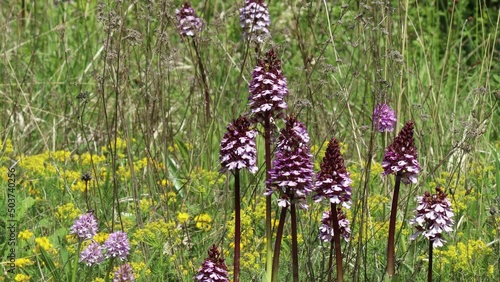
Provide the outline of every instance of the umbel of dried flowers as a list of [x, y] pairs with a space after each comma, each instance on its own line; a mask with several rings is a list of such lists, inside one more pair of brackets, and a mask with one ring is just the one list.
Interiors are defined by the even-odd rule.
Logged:
[[198, 18], [195, 11], [188, 3], [184, 3], [180, 9], [176, 9], [175, 13], [178, 21], [177, 27], [181, 35], [193, 37], [194, 35], [202, 30], [203, 24], [200, 18]]
[[246, 39], [250, 41], [254, 41], [258, 43], [262, 43], [267, 38], [271, 35], [269, 35], [270, 18], [268, 8], [266, 3], [262, 0], [245, 0], [245, 6], [239, 9], [240, 15], [240, 24], [243, 30], [243, 33]]
[[274, 190], [278, 191], [280, 195], [280, 199], [278, 201], [278, 205], [282, 207], [288, 207], [292, 201], [298, 203], [301, 208], [307, 208], [305, 201], [306, 196], [312, 191], [313, 169], [312, 157], [308, 143], [310, 138], [304, 125], [298, 121], [295, 117], [291, 116], [286, 119], [286, 126], [281, 130], [277, 148], [277, 152], [273, 161], [273, 167], [270, 172], [269, 185], [265, 193], [266, 196], [272, 194]]
[[422, 234], [427, 238], [432, 241], [434, 247], [441, 247], [445, 241], [442, 237], [442, 233], [445, 232], [449, 233], [453, 231], [454, 220], [452, 219], [454, 215], [451, 206], [451, 202], [440, 186], [436, 188], [436, 193], [431, 195], [430, 193], [426, 191], [423, 196], [419, 196], [417, 200], [419, 206], [415, 209], [416, 214], [414, 218], [410, 220], [410, 224], [417, 228], [417, 232], [411, 236], [411, 240], [415, 240], [418, 236]]
[[227, 127], [227, 131], [224, 135], [221, 141], [220, 160], [223, 172], [228, 171], [233, 171], [237, 169], [247, 168], [251, 173], [255, 173], [258, 169], [256, 165], [256, 149], [255, 138], [257, 134], [255, 130], [250, 129], [252, 123], [245, 117], [241, 116]]
[[418, 155], [417, 150], [414, 144], [413, 133], [414, 127], [413, 122], [407, 122], [399, 134], [395, 138], [393, 143], [386, 149], [382, 164], [384, 170], [383, 175], [393, 174], [396, 175], [400, 175], [403, 183], [407, 184], [418, 182], [416, 177], [421, 168], [417, 159]]

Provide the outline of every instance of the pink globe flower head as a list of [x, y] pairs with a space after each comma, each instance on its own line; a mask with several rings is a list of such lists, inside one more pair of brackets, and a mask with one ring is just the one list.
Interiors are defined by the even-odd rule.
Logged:
[[394, 129], [397, 119], [396, 119], [394, 111], [386, 104], [378, 104], [375, 108], [373, 114], [373, 122], [380, 132], [392, 132]]
[[127, 263], [122, 265], [114, 272], [113, 282], [120, 282], [135, 281], [135, 278], [132, 267], [130, 266], [131, 265]]
[[273, 167], [270, 171], [269, 186], [265, 193], [266, 196], [270, 195], [276, 190], [279, 194], [280, 200], [277, 201], [280, 207], [287, 207], [292, 203], [298, 203], [301, 208], [308, 209], [305, 199], [312, 191], [313, 173], [312, 155], [308, 146], [309, 136], [303, 124], [297, 121], [295, 117], [291, 116], [286, 119], [286, 126], [281, 131], [277, 147], [277, 152], [273, 161]]
[[97, 234], [98, 228], [98, 224], [96, 219], [93, 213], [89, 212], [80, 216], [77, 220], [74, 221], [74, 223], [71, 228], [70, 234], [74, 234], [78, 236], [80, 240], [89, 239], [90, 239]]
[[267, 5], [263, 0], [246, 0], [244, 7], [239, 9], [240, 17], [240, 24], [243, 30], [243, 35], [247, 40], [259, 43], [263, 43], [266, 39], [270, 37], [269, 27], [271, 22]]
[[107, 251], [105, 255], [107, 259], [111, 257], [113, 258], [117, 257], [122, 261], [126, 259], [129, 254], [130, 250], [130, 244], [128, 239], [127, 234], [121, 231], [117, 231], [110, 234], [108, 238], [103, 245], [104, 249]]
[[95, 241], [91, 243], [80, 253], [80, 257], [79, 262], [82, 262], [89, 266], [102, 263], [104, 259], [104, 257], [102, 251], [102, 247]]
[[[333, 238], [334, 234], [333, 221], [333, 217], [331, 211], [327, 211], [323, 213], [321, 224], [319, 228], [319, 233], [318, 237], [324, 242], [331, 242]], [[346, 216], [343, 212], [341, 207], [337, 207], [337, 216], [339, 224], [340, 231], [345, 241], [349, 241], [350, 233], [351, 233], [349, 220], [347, 220]]]
[[256, 158], [257, 151], [256, 149], [255, 138], [257, 134], [255, 130], [250, 130], [251, 122], [245, 117], [240, 117], [237, 119], [227, 127], [227, 132], [225, 133], [221, 142], [221, 147], [219, 160], [221, 160], [222, 172], [228, 171], [233, 171], [238, 169], [247, 168], [252, 173], [257, 173]]
[[321, 201], [323, 199], [327, 199], [332, 203], [341, 205], [348, 209], [350, 208], [351, 200], [351, 186], [352, 180], [350, 179], [350, 175], [344, 164], [344, 160], [340, 151], [339, 143], [336, 138], [332, 138], [328, 145], [321, 167], [321, 171], [317, 174], [313, 199], [317, 202]]
[[412, 122], [407, 122], [399, 134], [395, 138], [393, 143], [386, 149], [383, 161], [382, 162], [382, 166], [384, 170], [383, 175], [393, 174], [396, 175], [400, 174], [402, 182], [406, 184], [412, 183], [416, 184], [417, 180], [416, 176], [420, 171], [421, 167], [417, 159], [418, 155], [417, 150], [414, 144], [413, 134], [414, 126]]
[[446, 241], [442, 238], [442, 233], [445, 232], [449, 233], [453, 231], [454, 220], [453, 219], [454, 214], [451, 207], [451, 203], [447, 196], [443, 191], [441, 187], [436, 187], [436, 194], [431, 195], [429, 192], [425, 192], [424, 196], [419, 196], [417, 200], [419, 206], [415, 209], [416, 214], [414, 218], [410, 220], [410, 225], [417, 227], [417, 232], [411, 236], [411, 240], [415, 240], [418, 236], [422, 234], [427, 238], [433, 242], [433, 247], [442, 247]]
[[275, 52], [272, 49], [266, 53], [266, 58], [259, 63], [253, 72], [253, 77], [249, 84], [249, 90], [250, 94], [249, 99], [249, 105], [255, 122], [261, 122], [267, 118], [282, 118], [282, 111], [288, 107], [283, 97], [288, 94], [287, 83], [281, 69], [281, 62], [276, 56]]
[[208, 252], [208, 258], [205, 259], [201, 266], [198, 270], [197, 274], [195, 277], [195, 281], [202, 282], [229, 282], [229, 275], [226, 264], [225, 264], [224, 260], [214, 244]]
[[184, 4], [180, 9], [176, 9], [175, 13], [178, 21], [177, 27], [179, 31], [182, 36], [188, 36], [193, 37], [197, 33], [201, 31], [203, 26], [201, 19], [197, 17], [195, 10], [187, 3]]

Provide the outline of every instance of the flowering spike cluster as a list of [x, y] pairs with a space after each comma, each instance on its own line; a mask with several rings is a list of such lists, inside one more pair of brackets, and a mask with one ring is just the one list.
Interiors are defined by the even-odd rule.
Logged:
[[286, 79], [283, 75], [280, 61], [272, 49], [266, 53], [266, 58], [259, 63], [253, 72], [253, 77], [249, 84], [249, 93], [250, 91], [249, 102], [250, 108], [256, 122], [260, 122], [269, 117], [282, 117], [282, 111], [288, 107], [283, 97], [288, 94], [288, 91]]
[[251, 122], [245, 117], [240, 117], [237, 119], [227, 127], [227, 131], [224, 136], [221, 142], [220, 159], [223, 173], [228, 170], [231, 171], [238, 169], [247, 168], [251, 173], [255, 173], [258, 169], [256, 165], [256, 149], [255, 138], [257, 134], [255, 130], [250, 130]]
[[113, 282], [118, 282], [135, 281], [135, 276], [134, 276], [132, 267], [128, 263], [120, 266], [114, 273], [114, 275]]
[[97, 234], [98, 228], [98, 224], [96, 219], [92, 212], [90, 212], [80, 216], [77, 220], [75, 220], [73, 226], [72, 224], [70, 234], [75, 234], [81, 239], [90, 239], [95, 235]]
[[80, 253], [80, 257], [79, 262], [84, 262], [87, 266], [91, 266], [95, 264], [99, 264], [103, 262], [104, 258], [101, 246], [95, 241], [91, 243]]
[[266, 196], [273, 194], [273, 188], [281, 194], [277, 204], [282, 207], [286, 207], [290, 205], [292, 201], [299, 203], [301, 208], [307, 209], [308, 207], [305, 203], [305, 198], [312, 191], [313, 169], [312, 157], [308, 144], [309, 140], [309, 136], [306, 129], [302, 123], [298, 122], [296, 118], [292, 116], [287, 118], [285, 128], [281, 130], [277, 148], [277, 152], [273, 161], [273, 168], [269, 171], [270, 175], [268, 189], [265, 193]]
[[197, 282], [229, 282], [227, 267], [216, 246], [214, 244], [208, 252], [208, 258], [205, 259], [201, 266], [198, 270], [198, 273], [195, 278]]
[[126, 259], [129, 254], [130, 246], [128, 238], [126, 233], [119, 231], [117, 231], [110, 234], [108, 238], [103, 245], [105, 250], [107, 250], [106, 255], [107, 258], [113, 257], [117, 257], [122, 261]]
[[244, 7], [239, 9], [240, 17], [240, 24], [243, 30], [244, 35], [247, 40], [256, 42], [261, 44], [269, 35], [270, 18], [267, 4], [262, 0], [246, 0]]
[[417, 182], [416, 176], [420, 171], [421, 167], [417, 159], [418, 155], [417, 150], [414, 144], [413, 133], [414, 126], [412, 122], [407, 122], [399, 134], [395, 138], [393, 143], [386, 149], [382, 165], [384, 170], [383, 175], [394, 174], [401, 174], [401, 180], [406, 184]]
[[336, 138], [332, 138], [328, 145], [323, 161], [321, 165], [321, 169], [317, 176], [315, 187], [315, 194], [313, 198], [317, 203], [326, 197], [332, 204], [340, 204], [346, 208], [350, 208], [351, 200], [351, 189], [350, 185], [352, 182], [350, 175], [344, 164], [344, 160], [341, 154], [338, 140]]
[[392, 132], [394, 129], [397, 119], [396, 119], [394, 111], [386, 104], [378, 104], [375, 108], [373, 112], [373, 124], [378, 127], [379, 132]]
[[176, 9], [175, 13], [178, 21], [177, 27], [181, 35], [193, 37], [194, 35], [202, 30], [203, 24], [200, 18], [197, 17], [196, 13], [192, 7], [188, 3], [184, 3], [184, 4], [180, 9]]
[[410, 220], [410, 224], [415, 226], [417, 228], [417, 232], [411, 236], [411, 240], [415, 240], [420, 234], [422, 234], [433, 242], [433, 247], [442, 247], [444, 242], [446, 242], [442, 237], [443, 231], [449, 233], [453, 231], [452, 227], [455, 221], [452, 218], [454, 214], [451, 208], [451, 203], [447, 196], [440, 187], [436, 187], [436, 194], [431, 195], [428, 191], [425, 192], [424, 196], [419, 196], [417, 200], [418, 202], [418, 206], [415, 211], [416, 213], [416, 217]]
[[[333, 221], [333, 217], [331, 211], [327, 211], [323, 213], [321, 224], [319, 228], [319, 237], [322, 241], [327, 242], [331, 242], [333, 238], [334, 234]], [[351, 232], [350, 228], [350, 224], [349, 220], [347, 220], [346, 216], [343, 212], [341, 207], [337, 207], [337, 217], [339, 224], [340, 231], [345, 241], [349, 241], [349, 237]]]

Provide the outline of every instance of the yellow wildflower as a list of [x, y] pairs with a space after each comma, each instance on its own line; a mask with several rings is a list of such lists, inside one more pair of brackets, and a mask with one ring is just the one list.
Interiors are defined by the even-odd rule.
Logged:
[[70, 202], [70, 203], [63, 205], [59, 205], [56, 209], [55, 216], [61, 220], [72, 220], [78, 217], [81, 213], [81, 211], [77, 208], [75, 208], [74, 204]]
[[188, 213], [180, 212], [179, 212], [177, 216], [177, 218], [180, 224], [184, 224], [189, 218], [190, 217]]
[[25, 266], [31, 265], [35, 264], [30, 259], [26, 258], [18, 258], [20, 259], [16, 259], [15, 262], [16, 267], [20, 267], [21, 268]]
[[28, 240], [34, 235], [31, 231], [27, 230], [26, 230], [19, 232], [18, 237], [21, 240]]
[[206, 214], [201, 214], [197, 216], [196, 216], [194, 220], [196, 223], [196, 227], [201, 230], [205, 231], [209, 231], [211, 229], [211, 225], [212, 219], [210, 215]]
[[19, 282], [26, 282], [30, 281], [30, 276], [23, 274], [20, 273], [15, 276], [14, 281]]

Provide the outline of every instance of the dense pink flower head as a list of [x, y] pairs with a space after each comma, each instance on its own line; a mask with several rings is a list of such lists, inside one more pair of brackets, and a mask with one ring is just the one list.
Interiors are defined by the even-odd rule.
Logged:
[[229, 282], [229, 275], [227, 269], [227, 267], [216, 246], [214, 244], [208, 252], [208, 258], [206, 258], [199, 269], [197, 274], [195, 277], [195, 281], [202, 282]]
[[253, 72], [253, 77], [249, 84], [249, 90], [250, 94], [249, 99], [249, 104], [255, 121], [260, 122], [268, 118], [277, 118], [282, 117], [282, 111], [288, 107], [283, 97], [288, 94], [288, 91], [286, 79], [283, 75], [281, 68], [281, 63], [272, 49], [266, 53], [266, 58], [259, 63]]
[[203, 24], [200, 18], [197, 17], [196, 13], [192, 7], [188, 3], [184, 3], [184, 4], [180, 9], [176, 9], [175, 13], [178, 21], [177, 27], [181, 35], [193, 37], [194, 35], [202, 30]]
[[270, 18], [268, 8], [266, 3], [262, 0], [246, 0], [244, 7], [239, 9], [240, 17], [240, 24], [243, 30], [244, 35], [247, 40], [256, 42], [261, 43], [270, 36], [269, 34]]
[[415, 211], [416, 213], [415, 218], [410, 220], [410, 224], [415, 226], [417, 228], [417, 232], [410, 237], [414, 240], [421, 234], [422, 234], [433, 242], [433, 247], [441, 247], [445, 241], [442, 237], [442, 233], [445, 232], [449, 233], [453, 231], [454, 220], [452, 218], [454, 214], [451, 208], [451, 203], [441, 188], [437, 186], [436, 190], [436, 194], [431, 195], [429, 192], [425, 192], [424, 196], [419, 196], [417, 200], [418, 202], [418, 206]]
[[130, 264], [127, 263], [122, 265], [114, 272], [114, 275], [113, 282], [120, 282], [135, 281], [135, 278], [132, 267], [131, 268]]
[[83, 262], [88, 266], [90, 266], [96, 264], [101, 264], [104, 259], [101, 246], [96, 242], [95, 241], [91, 243], [80, 253], [80, 257], [79, 262]]
[[397, 119], [396, 119], [394, 111], [386, 104], [378, 104], [375, 108], [373, 114], [373, 122], [375, 126], [377, 126], [379, 131], [382, 132], [392, 132], [394, 129]]
[[93, 213], [89, 212], [80, 216], [77, 220], [74, 221], [74, 223], [71, 228], [70, 234], [75, 234], [81, 239], [90, 239], [95, 235], [97, 234], [98, 228], [98, 224]]
[[273, 167], [270, 172], [269, 185], [268, 190], [266, 190], [265, 195], [271, 195], [275, 189], [280, 194], [280, 199], [277, 204], [282, 207], [289, 206], [292, 201], [298, 203], [301, 208], [307, 208], [305, 201], [306, 196], [312, 191], [313, 171], [312, 155], [309, 148], [309, 136], [306, 129], [302, 123], [298, 122], [295, 117], [291, 116], [286, 119], [286, 126], [281, 130], [277, 148], [277, 152], [273, 161]]
[[220, 160], [223, 172], [228, 170], [231, 171], [239, 169], [246, 168], [252, 173], [257, 172], [256, 159], [257, 150], [256, 149], [255, 138], [257, 134], [255, 130], [250, 130], [251, 122], [245, 117], [240, 117], [237, 119], [227, 127], [227, 131], [224, 135], [221, 141], [221, 147], [219, 160]]
[[414, 126], [412, 122], [407, 122], [399, 134], [395, 138], [393, 143], [386, 149], [383, 161], [382, 162], [382, 166], [384, 170], [383, 175], [393, 174], [401, 176], [401, 180], [406, 184], [412, 183], [416, 183], [417, 181], [416, 175], [420, 172], [421, 167], [417, 159], [418, 155], [417, 150], [414, 144], [413, 133]]
[[[319, 233], [318, 237], [325, 242], [331, 242], [333, 238], [334, 234], [333, 221], [333, 217], [331, 211], [327, 211], [323, 213], [321, 224], [319, 228]], [[339, 224], [340, 231], [345, 241], [349, 241], [350, 234], [351, 232], [350, 227], [350, 223], [347, 219], [341, 208], [342, 207], [337, 207], [337, 217]]]
[[130, 246], [127, 234], [121, 231], [117, 231], [110, 234], [108, 238], [103, 245], [105, 250], [107, 250], [106, 255], [107, 258], [114, 257], [118, 257], [122, 261], [126, 259], [129, 254], [130, 250]]
[[332, 138], [328, 145], [323, 161], [321, 165], [321, 169], [316, 178], [314, 200], [318, 202], [325, 198], [334, 204], [342, 204], [346, 209], [350, 208], [351, 200], [351, 189], [350, 185], [352, 182], [350, 175], [344, 164], [344, 160], [341, 154], [338, 140], [336, 138]]

